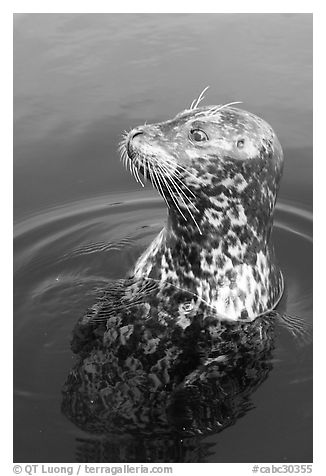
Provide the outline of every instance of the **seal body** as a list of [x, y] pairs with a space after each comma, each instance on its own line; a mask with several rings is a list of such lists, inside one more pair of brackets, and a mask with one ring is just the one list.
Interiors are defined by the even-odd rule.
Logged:
[[276, 262], [270, 241], [275, 203], [282, 171], [283, 157], [281, 147], [271, 127], [261, 119], [247, 112], [229, 106], [198, 107], [198, 100], [194, 107], [177, 115], [174, 119], [161, 123], [139, 127], [126, 134], [121, 144], [122, 159], [139, 182], [148, 178], [166, 202], [168, 210], [167, 224], [139, 259], [129, 277], [109, 284], [100, 294], [97, 301], [77, 323], [73, 332], [72, 348], [78, 357], [63, 389], [62, 411], [82, 429], [96, 433], [114, 432], [118, 433], [171, 434], [219, 431], [231, 424], [250, 407], [248, 401], [250, 394], [266, 377], [270, 369], [270, 357], [273, 346], [273, 316], [270, 311], [276, 306], [283, 292], [283, 279]]
[[174, 119], [158, 124], [142, 126], [131, 131], [126, 138], [124, 144], [127, 160], [142, 174], [149, 177], [154, 186], [166, 200], [168, 207], [168, 219], [164, 229], [139, 259], [133, 273], [136, 278], [147, 276], [189, 291], [193, 294], [192, 307], [202, 301], [221, 318], [236, 320], [252, 320], [274, 308], [280, 300], [283, 290], [283, 279], [276, 261], [270, 238], [273, 222], [273, 214], [283, 166], [283, 155], [281, 146], [271, 127], [264, 121], [251, 113], [232, 107], [201, 107], [178, 114]]

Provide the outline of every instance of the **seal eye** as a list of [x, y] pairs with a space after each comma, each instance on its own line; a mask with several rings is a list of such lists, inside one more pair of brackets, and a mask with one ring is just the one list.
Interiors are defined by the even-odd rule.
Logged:
[[199, 129], [194, 129], [190, 131], [190, 137], [193, 141], [200, 142], [207, 141], [208, 139], [208, 138], [207, 134], [203, 131]]
[[241, 139], [237, 141], [237, 148], [242, 149], [244, 147], [245, 143], [244, 139]]

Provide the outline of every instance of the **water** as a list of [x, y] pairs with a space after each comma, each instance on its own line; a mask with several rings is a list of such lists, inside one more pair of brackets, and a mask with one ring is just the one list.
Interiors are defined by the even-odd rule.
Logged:
[[[116, 145], [123, 130], [142, 123], [167, 119], [189, 105], [194, 97], [208, 84], [207, 104], [243, 100], [243, 107], [261, 116], [273, 125], [284, 148], [286, 163], [276, 214], [274, 237], [277, 254], [287, 282], [287, 311], [311, 321], [312, 317], [312, 41], [312, 16], [299, 14], [253, 15], [74, 15], [20, 15], [15, 16], [14, 61], [15, 65], [14, 194], [15, 221], [14, 244], [14, 396], [14, 458], [16, 462], [69, 462], [80, 460], [80, 440], [95, 438], [77, 428], [61, 414], [61, 388], [75, 360], [69, 346], [72, 329], [77, 319], [94, 300], [93, 290], [111, 279], [122, 278], [146, 246], [162, 227], [166, 212], [161, 199], [148, 187], [142, 190], [123, 169], [117, 158]], [[215, 462], [279, 461], [312, 462], [312, 344], [301, 345], [283, 327], [278, 327], [271, 371], [267, 379], [252, 395], [253, 409], [224, 431], [193, 443], [192, 460]], [[127, 456], [126, 460], [142, 460], [143, 453]], [[171, 460], [180, 461], [183, 456], [170, 454]]]

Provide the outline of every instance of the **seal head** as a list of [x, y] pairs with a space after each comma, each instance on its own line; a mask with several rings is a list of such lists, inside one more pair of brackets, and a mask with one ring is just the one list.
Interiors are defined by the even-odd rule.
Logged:
[[282, 295], [284, 286], [281, 271], [276, 263], [270, 237], [273, 224], [273, 214], [283, 167], [283, 154], [281, 146], [271, 126], [254, 114], [229, 105], [200, 107], [184, 110], [174, 118], [165, 122], [137, 127], [125, 135], [120, 147], [122, 159], [139, 182], [143, 184], [142, 177], [149, 180], [165, 200], [168, 208], [168, 219], [165, 227], [137, 262], [133, 274], [135, 278], [148, 277], [188, 291], [194, 296], [191, 306], [195, 308], [204, 303], [221, 318], [236, 320], [251, 320], [274, 309]]

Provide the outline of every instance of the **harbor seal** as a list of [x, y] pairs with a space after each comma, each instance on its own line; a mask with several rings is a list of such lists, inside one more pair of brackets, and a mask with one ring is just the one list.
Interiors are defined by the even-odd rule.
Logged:
[[195, 308], [202, 301], [221, 318], [236, 320], [251, 320], [276, 308], [283, 292], [284, 286], [282, 274], [276, 262], [270, 239], [273, 222], [273, 214], [283, 167], [283, 154], [281, 146], [272, 128], [265, 121], [251, 113], [236, 108], [231, 105], [198, 107], [202, 96], [191, 107], [166, 122], [138, 127], [126, 134], [121, 146], [122, 158], [137, 180], [141, 181], [139, 173], [148, 178], [165, 200], [168, 207], [168, 218], [166, 226], [138, 261], [133, 273], [136, 278], [150, 277], [158, 280], [162, 286], [166, 283], [188, 291], [194, 296], [190, 305]]
[[100, 432], [159, 434], [219, 431], [232, 423], [247, 410], [250, 393], [265, 379], [270, 368], [270, 355], [273, 348], [274, 309], [280, 301], [284, 287], [282, 275], [276, 262], [270, 239], [273, 222], [273, 214], [283, 166], [283, 153], [279, 142], [271, 127], [262, 119], [231, 104], [201, 107], [202, 93], [192, 106], [166, 122], [138, 127], [125, 134], [120, 145], [121, 158], [139, 183], [149, 180], [165, 200], [168, 210], [167, 224], [138, 260], [127, 278], [115, 281], [99, 292], [98, 300], [78, 321], [73, 332], [72, 349], [78, 357], [63, 389], [62, 412], [82, 429], [96, 433]]

